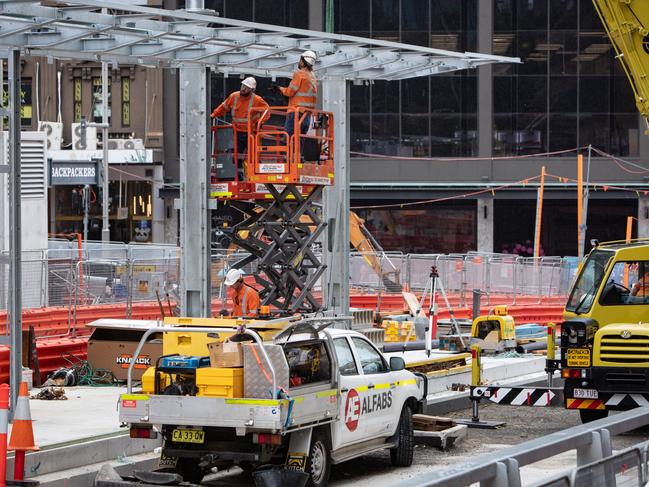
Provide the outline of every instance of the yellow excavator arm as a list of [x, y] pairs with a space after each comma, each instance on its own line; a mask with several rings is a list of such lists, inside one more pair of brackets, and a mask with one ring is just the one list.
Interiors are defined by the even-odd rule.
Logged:
[[362, 253], [364, 259], [368, 265], [379, 277], [388, 290], [392, 292], [400, 292], [401, 288], [399, 276], [399, 270], [387, 259], [390, 270], [384, 270], [382, 263], [382, 258], [387, 256], [365, 226], [363, 221], [355, 212], [350, 211], [349, 215], [350, 219], [350, 244], [358, 251]]
[[[621, 63], [633, 89], [637, 107], [640, 112], [649, 122], [649, 0], [592, 0], [617, 54], [617, 58]], [[644, 132], [649, 135], [649, 131]]]

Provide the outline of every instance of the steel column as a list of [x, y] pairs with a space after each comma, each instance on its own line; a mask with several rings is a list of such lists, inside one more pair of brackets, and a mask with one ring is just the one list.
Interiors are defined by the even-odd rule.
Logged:
[[109, 206], [109, 173], [108, 150], [108, 138], [109, 134], [108, 127], [109, 122], [108, 111], [108, 98], [109, 94], [108, 77], [108, 62], [102, 62], [102, 67], [101, 71], [102, 77], [102, 162], [103, 172], [102, 195], [102, 232], [101, 234], [103, 242], [110, 242]]
[[326, 78], [322, 81], [323, 101], [323, 109], [333, 113], [335, 127], [334, 132], [335, 141], [334, 156], [334, 185], [324, 189], [323, 206], [323, 214], [329, 229], [324, 239], [323, 252], [326, 266], [325, 277], [322, 287], [324, 292], [326, 307], [345, 315], [349, 313], [349, 269], [350, 229], [349, 222], [350, 200], [349, 190], [350, 185], [349, 146], [350, 135], [349, 124], [349, 88], [346, 80]]
[[9, 127], [9, 161], [11, 166], [9, 180], [9, 199], [10, 203], [9, 218], [11, 232], [10, 239], [10, 255], [9, 304], [11, 344], [10, 353], [10, 390], [11, 412], [12, 418], [15, 410], [22, 374], [22, 303], [21, 234], [22, 230], [21, 219], [21, 124], [20, 103], [20, 52], [16, 50], [9, 50], [8, 57]]
[[181, 256], [181, 312], [183, 316], [198, 317], [211, 317], [210, 257], [211, 219], [208, 201], [210, 175], [208, 134], [209, 126], [209, 102], [210, 98], [209, 81], [210, 71], [202, 67], [184, 66], [180, 68], [180, 193], [181, 205], [180, 210], [181, 230], [180, 234]]

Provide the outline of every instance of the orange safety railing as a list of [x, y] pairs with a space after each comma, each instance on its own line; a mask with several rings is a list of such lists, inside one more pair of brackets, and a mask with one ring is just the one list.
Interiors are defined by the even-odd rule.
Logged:
[[[334, 142], [333, 113], [324, 111], [291, 107], [271, 107], [267, 109], [253, 107], [249, 121], [249, 144], [248, 173], [253, 181], [261, 183], [276, 183], [333, 184], [333, 148]], [[267, 117], [268, 113], [276, 119], [285, 120], [292, 114], [293, 132], [290, 136], [284, 126], [270, 125], [262, 125], [260, 121]], [[308, 121], [309, 127], [305, 134], [301, 132], [302, 125]]]
[[[244, 160], [245, 182], [256, 184], [281, 184], [328, 185], [333, 183], [333, 147], [334, 141], [333, 114], [327, 111], [283, 107], [252, 108], [249, 115], [247, 138], [247, 153], [239, 154], [237, 137], [242, 133], [230, 124], [212, 125], [212, 161], [230, 162], [236, 168], [239, 160]], [[232, 178], [218, 177], [216, 169], [213, 165], [212, 183], [218, 183], [223, 181], [242, 182], [236, 169]], [[232, 131], [232, 146], [218, 146], [222, 130]], [[293, 114], [293, 132], [290, 136], [283, 122]], [[301, 133], [301, 127], [308, 120], [309, 129], [305, 133]]]

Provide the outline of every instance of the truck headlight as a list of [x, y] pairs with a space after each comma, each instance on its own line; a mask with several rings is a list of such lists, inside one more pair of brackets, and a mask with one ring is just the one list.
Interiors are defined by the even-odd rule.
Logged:
[[592, 340], [597, 329], [597, 322], [594, 320], [586, 318], [579, 318], [564, 322], [561, 326], [561, 348], [576, 347], [581, 347], [587, 345]]

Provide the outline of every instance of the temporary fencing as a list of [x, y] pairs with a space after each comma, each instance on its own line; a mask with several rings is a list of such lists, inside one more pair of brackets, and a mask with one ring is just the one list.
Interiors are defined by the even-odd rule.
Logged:
[[361, 292], [391, 294], [391, 282], [398, 282], [401, 288], [406, 288], [414, 292], [423, 291], [430, 275], [431, 267], [436, 267], [441, 280], [447, 293], [455, 298], [459, 306], [471, 305], [473, 290], [479, 290], [484, 297], [484, 304], [509, 302], [513, 304], [532, 301], [537, 303], [552, 302], [564, 302], [576, 271], [577, 258], [544, 257], [538, 258], [524, 257], [508, 254], [485, 254], [473, 252], [466, 254], [404, 254], [392, 253], [384, 254], [380, 260], [381, 266], [380, 272], [373, 271], [368, 265], [369, 254], [354, 253], [350, 254], [350, 287]]
[[[160, 300], [166, 311], [175, 306], [180, 293], [180, 249], [176, 246], [87, 242], [80, 251], [75, 241], [51, 240], [49, 250], [23, 253], [23, 305], [25, 309], [44, 307], [65, 307], [68, 311], [67, 321], [69, 329], [75, 327], [78, 307], [105, 304], [121, 304], [126, 306], [125, 318], [131, 316], [134, 303]], [[406, 254], [391, 252], [369, 254], [353, 252], [349, 255], [351, 293], [382, 295], [381, 300], [388, 302], [390, 295], [400, 296], [402, 288], [421, 293], [429, 278], [431, 267], [435, 267], [453, 306], [471, 306], [473, 292], [478, 289], [483, 296], [482, 305], [501, 304], [563, 303], [576, 269], [577, 258], [548, 257], [533, 258], [504, 254]], [[228, 269], [244, 262], [243, 268], [252, 284], [258, 270], [254, 262], [246, 262], [247, 253], [219, 250], [211, 255], [212, 298], [220, 301], [225, 298], [224, 277]], [[6, 256], [0, 256], [0, 310], [7, 307], [8, 264]]]

